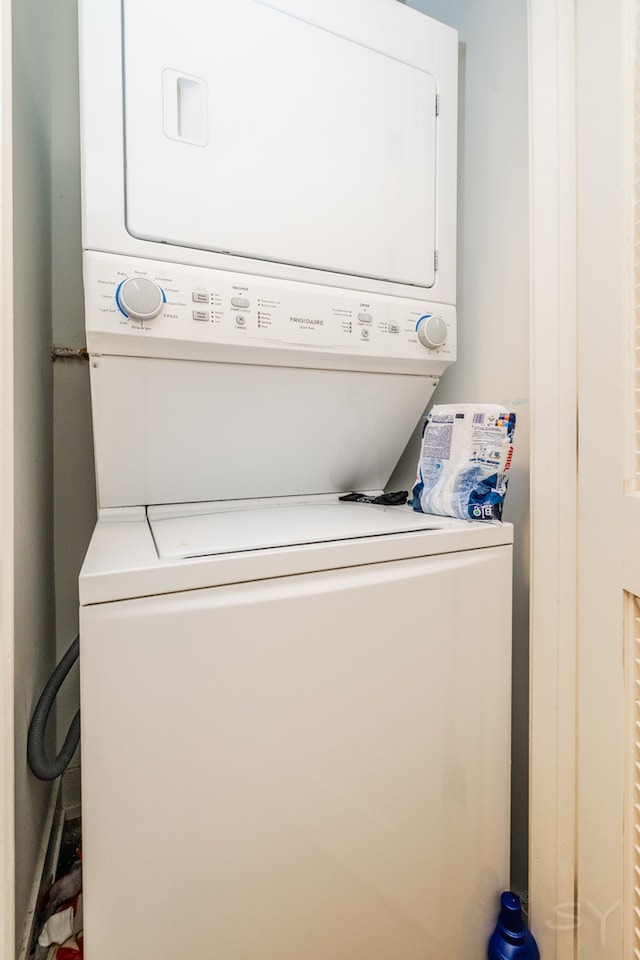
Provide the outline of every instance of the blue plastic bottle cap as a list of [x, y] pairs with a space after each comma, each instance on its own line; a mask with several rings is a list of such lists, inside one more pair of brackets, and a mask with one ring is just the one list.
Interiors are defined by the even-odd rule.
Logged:
[[502, 892], [501, 899], [500, 921], [508, 933], [516, 935], [520, 934], [524, 935], [526, 930], [522, 914], [520, 898], [515, 894], [511, 892]]

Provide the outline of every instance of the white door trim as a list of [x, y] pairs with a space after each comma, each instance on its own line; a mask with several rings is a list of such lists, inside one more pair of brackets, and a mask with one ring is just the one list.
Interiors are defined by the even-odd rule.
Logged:
[[530, 796], [530, 922], [543, 956], [566, 960], [573, 956], [575, 932], [573, 918], [575, 862], [575, 743], [576, 587], [577, 583], [576, 528], [577, 483], [576, 386], [577, 315], [576, 264], [575, 21], [573, 0], [529, 0], [530, 107], [531, 313], [531, 539]]
[[12, 243], [11, 42], [11, 0], [0, 0], [0, 732], [0, 957], [15, 957], [15, 860], [14, 837], [14, 679], [13, 656], [14, 634], [13, 599], [13, 418]]

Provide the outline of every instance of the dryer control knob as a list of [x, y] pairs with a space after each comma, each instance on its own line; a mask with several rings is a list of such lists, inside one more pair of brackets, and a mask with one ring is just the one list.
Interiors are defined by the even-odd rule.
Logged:
[[416, 326], [417, 335], [421, 343], [429, 349], [433, 350], [437, 349], [443, 345], [447, 338], [447, 327], [443, 319], [439, 316], [430, 315], [426, 315], [420, 318]]
[[128, 317], [138, 320], [150, 320], [157, 316], [161, 311], [166, 300], [165, 294], [158, 284], [146, 277], [131, 277], [121, 283], [116, 292], [116, 301], [121, 311]]

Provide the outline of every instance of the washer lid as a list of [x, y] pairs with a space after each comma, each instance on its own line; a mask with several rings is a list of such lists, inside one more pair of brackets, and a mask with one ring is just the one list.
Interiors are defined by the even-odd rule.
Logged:
[[390, 507], [382, 505], [332, 500], [327, 502], [257, 505], [227, 504], [218, 508], [209, 504], [206, 510], [185, 515], [183, 506], [181, 515], [173, 515], [170, 507], [148, 507], [148, 519], [159, 557], [164, 560], [199, 557], [306, 544], [323, 543], [373, 537], [386, 534], [445, 529], [448, 524], [447, 519], [417, 513], [409, 507]]

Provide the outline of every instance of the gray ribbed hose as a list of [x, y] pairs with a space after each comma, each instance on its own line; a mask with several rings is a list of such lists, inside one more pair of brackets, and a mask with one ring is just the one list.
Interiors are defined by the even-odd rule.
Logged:
[[61, 750], [54, 760], [48, 759], [45, 749], [45, 731], [50, 711], [61, 686], [79, 655], [79, 637], [76, 637], [47, 682], [34, 711], [29, 728], [27, 743], [27, 761], [32, 772], [38, 779], [46, 781], [54, 780], [62, 774], [70, 762], [79, 742], [80, 736], [80, 710], [77, 711], [71, 723]]

